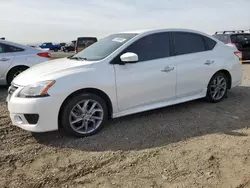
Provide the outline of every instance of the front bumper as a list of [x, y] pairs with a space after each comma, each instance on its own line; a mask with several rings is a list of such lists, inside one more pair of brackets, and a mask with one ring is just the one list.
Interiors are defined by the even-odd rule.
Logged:
[[[61, 104], [57, 99], [56, 97], [50, 97], [52, 96], [40, 98], [20, 98], [16, 97], [17, 94], [22, 88], [19, 87], [12, 95], [7, 97], [8, 107], [12, 124], [21, 128], [28, 131], [35, 132], [46, 132], [56, 130], [58, 129], [58, 116]], [[37, 114], [39, 117], [35, 124], [30, 124], [27, 118], [27, 114]]]

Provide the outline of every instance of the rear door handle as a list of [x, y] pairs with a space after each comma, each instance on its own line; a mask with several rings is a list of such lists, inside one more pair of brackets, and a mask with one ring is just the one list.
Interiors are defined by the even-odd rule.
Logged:
[[164, 72], [169, 72], [174, 70], [174, 67], [167, 67], [169, 66], [166, 67], [160, 71]]
[[208, 60], [203, 64], [208, 65], [210, 65], [214, 63], [214, 61]]
[[0, 61], [7, 61], [11, 59], [5, 58], [1, 58]]

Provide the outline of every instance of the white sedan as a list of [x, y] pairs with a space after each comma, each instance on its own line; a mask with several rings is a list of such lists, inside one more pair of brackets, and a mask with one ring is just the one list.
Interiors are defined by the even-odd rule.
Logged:
[[241, 53], [236, 48], [227, 46], [211, 36], [197, 31], [181, 29], [164, 29], [158, 30], [135, 31], [113, 34], [97, 42], [74, 56], [41, 64], [31, 68], [15, 78], [9, 90], [9, 94], [7, 98], [10, 115], [13, 124], [31, 132], [42, 132], [51, 131], [63, 128], [69, 133], [76, 136], [87, 136], [97, 133], [105, 124], [106, 120], [175, 104], [197, 99], [204, 98], [211, 102], [219, 102], [225, 98], [228, 90], [239, 85], [242, 79]]
[[32, 66], [36, 64], [44, 62], [50, 60], [50, 53], [30, 47], [3, 40], [0, 39], [0, 85], [3, 85], [10, 84], [15, 77], [22, 72]]

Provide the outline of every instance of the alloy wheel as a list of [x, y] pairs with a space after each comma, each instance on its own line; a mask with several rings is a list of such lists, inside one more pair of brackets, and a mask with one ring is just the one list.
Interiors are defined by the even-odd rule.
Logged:
[[215, 77], [211, 84], [210, 89], [211, 97], [215, 100], [219, 100], [225, 95], [227, 88], [227, 82], [225, 78], [226, 77], [220, 76], [216, 76], [218, 77]]
[[70, 125], [73, 130], [81, 134], [87, 134], [92, 132], [96, 130], [101, 124], [103, 120], [104, 114], [103, 108], [102, 107], [97, 101], [93, 100], [83, 100], [75, 105], [70, 112], [69, 119]]

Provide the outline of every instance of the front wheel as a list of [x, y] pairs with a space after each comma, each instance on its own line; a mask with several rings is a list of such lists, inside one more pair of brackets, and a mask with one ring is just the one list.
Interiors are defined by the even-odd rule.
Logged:
[[96, 95], [87, 93], [85, 94], [80, 94], [72, 98], [70, 98], [62, 108], [60, 115], [60, 122], [62, 126], [65, 130], [68, 133], [74, 136], [80, 137], [84, 137], [92, 135], [100, 131], [108, 118], [108, 109], [105, 101], [100, 97]]
[[206, 98], [209, 102], [213, 102], [214, 103], [222, 101], [227, 95], [228, 87], [228, 78], [224, 73], [220, 72], [218, 72], [212, 77], [208, 85]]
[[59, 50], [56, 48], [55, 47], [54, 52], [57, 52]]

